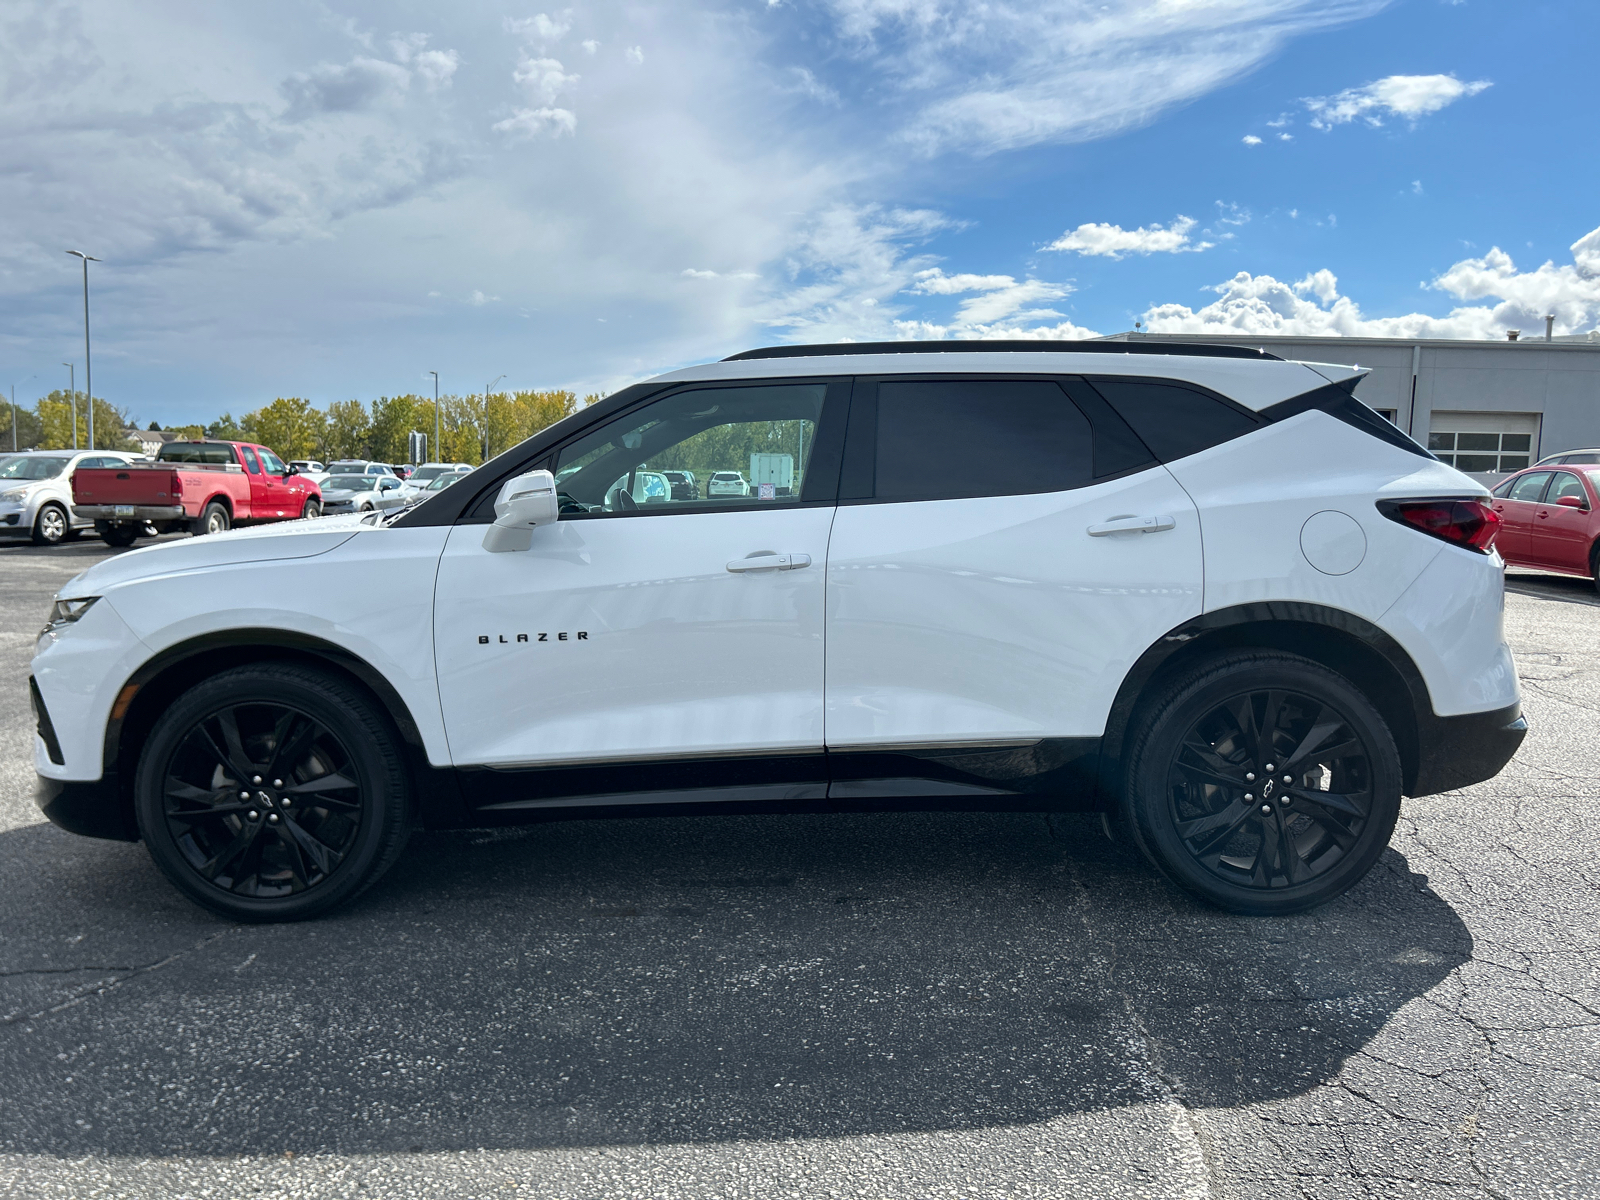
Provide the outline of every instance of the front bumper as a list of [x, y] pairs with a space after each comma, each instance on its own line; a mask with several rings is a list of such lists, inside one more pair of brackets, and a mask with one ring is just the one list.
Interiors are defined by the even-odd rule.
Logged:
[[51, 822], [69, 832], [83, 836], [124, 841], [139, 841], [139, 834], [131, 806], [123, 802], [115, 774], [92, 782], [66, 781], [38, 776], [35, 797], [38, 807]]
[[82, 519], [93, 521], [170, 521], [176, 519], [184, 519], [187, 515], [182, 505], [84, 505], [74, 507], [73, 512]]
[[1494, 777], [1512, 758], [1528, 731], [1527, 721], [1520, 714], [1520, 702], [1501, 709], [1449, 717], [1427, 715], [1418, 725], [1418, 762], [1415, 782], [1406, 793], [1414, 797], [1425, 796], [1468, 786]]

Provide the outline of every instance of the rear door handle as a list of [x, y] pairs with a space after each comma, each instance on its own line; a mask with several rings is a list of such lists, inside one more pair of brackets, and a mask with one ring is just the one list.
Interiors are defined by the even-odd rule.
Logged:
[[1088, 536], [1101, 537], [1123, 533], [1152, 533], [1171, 529], [1175, 527], [1175, 519], [1170, 516], [1161, 515], [1153, 516], [1121, 515], [1101, 523], [1092, 525], [1087, 528]]
[[745, 558], [728, 562], [725, 568], [730, 572], [738, 573], [771, 570], [791, 570], [811, 566], [811, 557], [806, 554], [780, 554], [772, 552], [758, 552]]

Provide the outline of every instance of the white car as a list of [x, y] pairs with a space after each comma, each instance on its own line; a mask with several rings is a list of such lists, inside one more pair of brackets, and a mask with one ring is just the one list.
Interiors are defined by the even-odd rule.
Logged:
[[708, 497], [722, 496], [745, 497], [749, 495], [749, 486], [742, 473], [735, 471], [719, 471], [711, 474], [708, 480], [706, 489]]
[[421, 491], [391, 475], [334, 473], [327, 476], [319, 483], [322, 497], [322, 511], [325, 516], [368, 512], [399, 507], [411, 502]]
[[[1497, 773], [1524, 738], [1517, 677], [1501, 628], [1503, 576], [1486, 490], [1415, 444], [1350, 394], [1362, 371], [1212, 346], [957, 342], [773, 348], [631, 386], [548, 428], [405, 513], [294, 522], [135, 551], [97, 564], [60, 589], [32, 664], [40, 806], [53, 822], [82, 834], [143, 840], [163, 872], [190, 898], [235, 920], [293, 919], [324, 911], [365, 889], [398, 857], [412, 828], [478, 827], [613, 812], [904, 807], [1099, 811], [1122, 826], [1158, 869], [1198, 898], [1240, 913], [1286, 913], [1331, 900], [1364, 876], [1388, 843], [1402, 800], [1476, 783]], [[733, 474], [755, 454], [793, 454], [801, 494], [638, 501], [614, 482], [645, 467]]]
[[437, 478], [447, 475], [458, 477], [466, 475], [474, 469], [469, 463], [446, 463], [430, 462], [419, 465], [405, 481], [421, 490], [426, 490], [429, 484]]
[[136, 456], [122, 452], [57, 450], [53, 451], [30, 451], [0, 455], [0, 531], [10, 530], [30, 534], [35, 545], [54, 545], [93, 525], [94, 521], [74, 516], [71, 476], [79, 467], [118, 467], [134, 461]]

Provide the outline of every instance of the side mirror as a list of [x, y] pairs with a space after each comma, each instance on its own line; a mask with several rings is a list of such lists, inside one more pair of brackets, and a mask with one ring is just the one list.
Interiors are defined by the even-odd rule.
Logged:
[[1580, 509], [1586, 507], [1583, 501], [1580, 497], [1568, 495], [1559, 497], [1556, 501], [1556, 505], [1560, 506]]
[[502, 487], [495, 503], [496, 520], [486, 532], [483, 545], [489, 552], [525, 551], [531, 547], [532, 531], [539, 526], [555, 523], [559, 517], [559, 507], [553, 475], [549, 471], [541, 470], [528, 473], [508, 481]]
[[290, 463], [286, 468], [284, 473], [283, 478], [299, 474], [298, 467]]

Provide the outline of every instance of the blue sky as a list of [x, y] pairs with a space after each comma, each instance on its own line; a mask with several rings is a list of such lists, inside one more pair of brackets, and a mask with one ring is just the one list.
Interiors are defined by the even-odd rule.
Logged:
[[245, 411], [282, 394], [326, 401], [423, 389], [436, 368], [450, 391], [477, 390], [503, 371], [508, 385], [606, 390], [675, 366], [774, 341], [967, 336], [1087, 336], [1133, 327], [1225, 333], [1497, 337], [1508, 327], [1584, 334], [1600, 323], [1600, 242], [1590, 78], [1600, 7], [1521, 0], [1034, 0], [1024, 5], [943, 0], [613, 0], [555, 5], [285, 1], [271, 6], [14, 0], [0, 16], [0, 173], [7, 235], [0, 243], [0, 386], [17, 379], [20, 402], [66, 382], [61, 361], [82, 359], [81, 300], [71, 246], [94, 252], [95, 390], [141, 418], [174, 423]]

